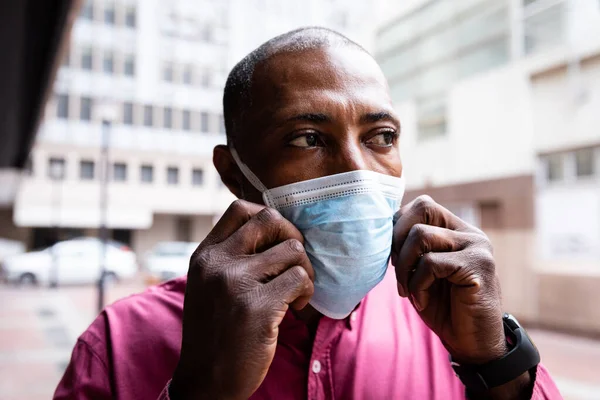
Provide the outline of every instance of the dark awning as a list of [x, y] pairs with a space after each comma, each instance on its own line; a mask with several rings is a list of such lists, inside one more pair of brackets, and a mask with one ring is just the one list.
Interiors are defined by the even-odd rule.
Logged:
[[79, 8], [80, 0], [10, 0], [0, 2], [0, 54], [2, 58], [0, 65], [0, 168], [23, 168], [27, 160], [51, 86], [60, 62], [60, 57], [67, 49], [69, 34]]

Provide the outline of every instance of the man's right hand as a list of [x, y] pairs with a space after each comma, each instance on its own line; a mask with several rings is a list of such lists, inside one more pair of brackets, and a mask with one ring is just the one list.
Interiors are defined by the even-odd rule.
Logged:
[[247, 399], [255, 392], [264, 379], [275, 353], [279, 326], [289, 306], [298, 310], [305, 307], [313, 293], [314, 272], [303, 246], [303, 238], [300, 232], [274, 209], [243, 201], [237, 199], [229, 208], [207, 237], [199, 246], [191, 258], [184, 303], [182, 344], [180, 359], [171, 383], [170, 392], [173, 399]]

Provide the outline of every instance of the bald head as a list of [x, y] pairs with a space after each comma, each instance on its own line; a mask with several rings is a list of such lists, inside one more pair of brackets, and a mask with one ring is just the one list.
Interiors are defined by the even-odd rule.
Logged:
[[224, 118], [228, 142], [238, 135], [244, 125], [245, 113], [251, 108], [253, 100], [252, 91], [253, 76], [258, 66], [265, 63], [274, 56], [284, 53], [300, 52], [315, 49], [329, 47], [351, 47], [368, 54], [366, 50], [356, 43], [341, 34], [326, 28], [316, 27], [308, 27], [294, 30], [276, 37], [266, 42], [242, 59], [231, 71], [226, 82], [223, 100]]

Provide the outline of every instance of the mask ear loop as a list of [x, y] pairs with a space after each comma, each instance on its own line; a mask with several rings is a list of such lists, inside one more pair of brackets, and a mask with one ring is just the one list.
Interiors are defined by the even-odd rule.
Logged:
[[260, 180], [241, 160], [236, 150], [233, 146], [228, 147], [236, 163], [240, 169], [243, 174], [254, 187], [263, 195], [263, 199], [266, 205], [272, 207], [274, 203], [271, 198], [268, 190], [264, 184]]

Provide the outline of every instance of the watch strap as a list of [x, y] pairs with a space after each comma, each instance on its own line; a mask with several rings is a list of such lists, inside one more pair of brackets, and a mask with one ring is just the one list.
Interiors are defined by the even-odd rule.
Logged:
[[482, 365], [461, 365], [452, 361], [452, 367], [457, 375], [468, 389], [476, 391], [486, 391], [494, 387], [500, 386], [513, 380], [538, 365], [540, 361], [539, 352], [522, 327], [516, 323], [513, 317], [507, 314], [503, 319], [505, 333], [510, 342], [511, 350], [501, 358]]

